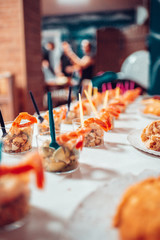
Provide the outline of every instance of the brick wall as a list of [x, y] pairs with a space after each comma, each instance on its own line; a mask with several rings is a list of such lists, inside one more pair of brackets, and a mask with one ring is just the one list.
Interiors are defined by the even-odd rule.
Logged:
[[[32, 90], [33, 93], [40, 110], [43, 110], [42, 104], [43, 94], [44, 89], [43, 86], [44, 82], [43, 77], [43, 75], [41, 71], [41, 61], [42, 57], [41, 52], [41, 17], [40, 0], [23, 0], [24, 6], [24, 13], [25, 35], [25, 40], [26, 62], [27, 82], [27, 86], [28, 90]], [[29, 99], [30, 104], [28, 107], [28, 101], [25, 107], [29, 110], [27, 111], [33, 112], [35, 111], [32, 104], [30, 100]], [[29, 97], [28, 92], [26, 98]]]
[[[14, 75], [15, 80], [15, 84], [17, 91], [15, 102], [16, 102], [15, 115], [16, 115], [21, 111], [27, 111], [33, 114], [34, 110], [32, 104], [29, 98], [28, 91], [31, 90], [35, 93], [40, 109], [42, 109], [43, 82], [43, 76], [41, 70], [41, 60], [40, 37], [40, 1], [38, 0], [30, 1], [32, 0], [0, 0], [0, 72], [9, 71]], [[13, 120], [11, 119], [4, 119], [7, 120]]]

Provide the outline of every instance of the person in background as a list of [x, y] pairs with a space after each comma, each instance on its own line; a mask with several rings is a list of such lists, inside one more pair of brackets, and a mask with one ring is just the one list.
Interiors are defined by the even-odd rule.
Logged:
[[63, 43], [62, 41], [62, 54], [60, 58], [60, 62], [59, 65], [56, 70], [56, 74], [59, 76], [63, 76], [70, 77], [72, 76], [72, 71], [70, 71], [70, 69], [69, 67], [69, 72], [68, 69], [69, 66], [70, 67], [73, 65], [69, 57], [67, 56], [66, 49], [70, 48], [70, 46], [68, 42], [64, 41]]
[[66, 44], [64, 47], [64, 51], [65, 53], [72, 63], [72, 66], [69, 66], [66, 68], [67, 72], [74, 73], [72, 72], [79, 71], [81, 75], [81, 81], [84, 79], [92, 79], [93, 75], [94, 59], [94, 58], [92, 55], [92, 48], [91, 43], [87, 40], [83, 40], [81, 43], [82, 48], [84, 55], [82, 58], [80, 58], [74, 53], [69, 44]]
[[53, 64], [51, 64], [51, 57], [52, 51], [54, 51], [55, 46], [53, 42], [49, 42], [45, 44], [42, 48], [42, 70], [44, 74], [45, 80], [48, 81], [51, 79], [53, 79], [55, 76], [55, 72], [53, 68]]

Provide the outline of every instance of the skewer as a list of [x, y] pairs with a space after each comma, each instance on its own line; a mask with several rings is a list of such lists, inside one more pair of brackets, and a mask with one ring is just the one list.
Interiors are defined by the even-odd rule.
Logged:
[[92, 110], [97, 118], [98, 118], [98, 113], [92, 101], [91, 97], [87, 92], [85, 89], [84, 92], [89, 102], [92, 109]]
[[109, 90], [106, 90], [105, 97], [104, 96], [104, 101], [103, 108], [106, 109], [109, 98]]
[[98, 92], [98, 88], [96, 87], [94, 87], [93, 90], [93, 96], [96, 96]]
[[81, 126], [84, 127], [84, 122], [83, 111], [82, 104], [81, 95], [79, 92], [79, 102], [80, 110], [80, 114]]
[[92, 95], [92, 82], [90, 81], [88, 85], [88, 93], [91, 97]]
[[115, 97], [117, 100], [120, 96], [120, 88], [118, 87], [117, 86], [116, 91]]

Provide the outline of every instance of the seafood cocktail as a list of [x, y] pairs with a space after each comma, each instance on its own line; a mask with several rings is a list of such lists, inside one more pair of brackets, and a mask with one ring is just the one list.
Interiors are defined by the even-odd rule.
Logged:
[[64, 134], [59, 134], [56, 138], [57, 141], [60, 146], [60, 148], [56, 149], [50, 147], [49, 145], [51, 141], [51, 139], [49, 133], [45, 133], [38, 136], [37, 135], [37, 139], [39, 150], [40, 155], [42, 156], [44, 169], [48, 171], [59, 173], [64, 172], [70, 172], [76, 170], [78, 166], [78, 161], [80, 152], [79, 150], [83, 148], [84, 135], [91, 129], [80, 129], [80, 130], [72, 132], [62, 133]]
[[38, 188], [42, 189], [44, 184], [44, 177], [43, 170], [42, 161], [38, 153], [34, 152], [35, 153], [29, 153], [25, 158], [20, 164], [15, 166], [11, 166], [1, 165], [0, 168], [0, 229], [9, 225], [24, 218], [29, 210], [30, 189], [29, 188], [30, 177], [30, 173], [35, 173], [37, 186]]
[[33, 127], [34, 123], [37, 123], [37, 119], [33, 116], [32, 116], [25, 112], [23, 112], [18, 115], [18, 116], [14, 121], [12, 124], [6, 124], [7, 135], [3, 137], [3, 151], [7, 153], [19, 153], [27, 151], [31, 149], [32, 147]]
[[[61, 126], [61, 121], [65, 118], [66, 114], [66, 108], [64, 107], [62, 107], [58, 110], [53, 109], [55, 110], [53, 110], [54, 118], [54, 122], [56, 131], [59, 131]], [[43, 115], [44, 120], [43, 122], [39, 122], [38, 125], [38, 130], [39, 134], [42, 133], [50, 131], [49, 122], [49, 112], [47, 111], [44, 115], [44, 117]]]
[[89, 118], [84, 121], [83, 126], [81, 126], [80, 121], [80, 119], [75, 119], [73, 122], [74, 128], [83, 129], [84, 126], [84, 128], [88, 128], [91, 130], [87, 132], [84, 137], [84, 147], [93, 147], [102, 145], [104, 142], [104, 131], [109, 131], [112, 127], [112, 120], [111, 116], [108, 113], [104, 112], [106, 113], [101, 113], [99, 116], [99, 118]]

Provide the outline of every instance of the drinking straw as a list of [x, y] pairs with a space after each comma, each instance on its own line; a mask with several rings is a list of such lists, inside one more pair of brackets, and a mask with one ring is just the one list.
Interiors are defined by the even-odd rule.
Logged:
[[84, 124], [84, 120], [83, 113], [82, 102], [81, 95], [79, 92], [79, 101], [80, 111], [80, 115], [81, 125], [83, 128]]
[[1, 163], [1, 158], [2, 146], [2, 141], [0, 141], [0, 161]]
[[80, 85], [78, 90], [77, 97], [77, 102], [79, 99], [79, 93], [80, 93], [82, 97], [83, 87], [84, 86]]
[[7, 134], [5, 127], [4, 121], [3, 118], [1, 110], [0, 113], [0, 120], [1, 128], [3, 133], [2, 137], [5, 137]]
[[69, 91], [67, 103], [68, 107], [68, 113], [70, 110], [71, 98], [72, 88], [73, 87], [69, 87]]
[[94, 112], [95, 116], [98, 117], [98, 114], [96, 109], [92, 101], [91, 97], [87, 92], [85, 89], [84, 92], [89, 102], [93, 112]]
[[109, 90], [106, 90], [104, 100], [103, 107], [104, 109], [108, 106], [107, 105], [109, 98]]
[[29, 92], [29, 93], [32, 100], [32, 102], [37, 113], [38, 117], [38, 119], [39, 119], [41, 123], [45, 120], [44, 119], [40, 114], [38, 107], [34, 98], [32, 91]]

